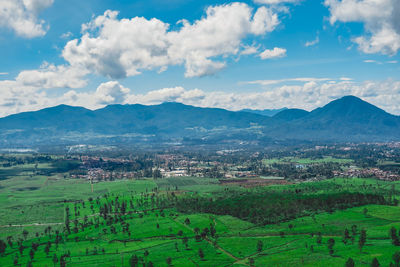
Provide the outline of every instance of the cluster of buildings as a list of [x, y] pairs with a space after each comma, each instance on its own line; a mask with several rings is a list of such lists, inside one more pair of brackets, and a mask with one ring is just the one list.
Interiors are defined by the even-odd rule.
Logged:
[[372, 177], [377, 178], [381, 180], [389, 180], [391, 181], [396, 180], [400, 180], [400, 175], [394, 174], [391, 172], [382, 170], [378, 168], [370, 168], [362, 169], [352, 168], [347, 169], [349, 170], [341, 171], [333, 171], [335, 177], [356, 177], [365, 178]]
[[126, 179], [135, 177], [135, 173], [133, 172], [114, 172], [106, 171], [100, 168], [90, 168], [87, 173], [86, 178], [92, 181], [102, 181], [109, 180], [122, 179]]

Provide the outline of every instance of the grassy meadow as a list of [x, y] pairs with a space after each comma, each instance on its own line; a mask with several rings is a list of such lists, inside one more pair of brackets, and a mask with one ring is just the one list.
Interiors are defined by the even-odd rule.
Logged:
[[[258, 192], [300, 192], [305, 195], [317, 195], [332, 192], [355, 192], [379, 194], [391, 199], [397, 199], [399, 183], [357, 178], [351, 179], [336, 178], [322, 181], [263, 187], [247, 188], [234, 185], [222, 186], [214, 179], [189, 177], [160, 179], [125, 180], [94, 183], [93, 192], [88, 181], [68, 178], [67, 174], [40, 175], [39, 169], [52, 167], [51, 166], [23, 166], [5, 179], [0, 181], [0, 238], [6, 245], [0, 256], [0, 266], [325, 266], [345, 266], [349, 258], [353, 259], [356, 266], [370, 266], [375, 257], [383, 267], [394, 263], [393, 255], [400, 250], [400, 246], [394, 245], [389, 231], [394, 227], [397, 236], [400, 229], [400, 207], [396, 205], [379, 205], [373, 204], [326, 212], [321, 210], [307, 216], [279, 222], [275, 224], [259, 225], [228, 215], [205, 213], [183, 213], [171, 204], [175, 198], [201, 196], [215, 198], [231, 192], [239, 194]], [[366, 237], [361, 247], [360, 240], [366, 232]]]

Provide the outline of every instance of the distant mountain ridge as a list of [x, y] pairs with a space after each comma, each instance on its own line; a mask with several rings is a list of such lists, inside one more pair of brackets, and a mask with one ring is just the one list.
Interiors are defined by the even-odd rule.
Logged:
[[400, 141], [400, 117], [388, 113], [381, 109], [354, 96], [345, 96], [310, 112], [299, 109], [285, 109], [270, 117], [243, 111], [236, 112], [215, 108], [202, 108], [171, 102], [151, 106], [139, 105], [112, 105], [93, 111], [85, 108], [62, 105], [31, 112], [27, 112], [11, 115], [0, 119], [0, 146], [4, 147], [40, 144], [40, 143], [57, 144], [106, 143], [118, 144], [128, 142], [161, 142], [171, 140], [201, 140], [201, 142], [214, 142], [232, 140], [288, 140], [311, 141], [349, 141], [354, 142], [377, 141]]
[[400, 117], [390, 114], [379, 108], [354, 96], [345, 96], [345, 97], [335, 100], [320, 108], [314, 110], [302, 117], [289, 123], [276, 126], [272, 131], [271, 137], [276, 138], [283, 136], [288, 139], [311, 140], [316, 141], [321, 140], [366, 141], [391, 141], [400, 139]]
[[278, 109], [266, 109], [262, 110], [250, 109], [243, 109], [239, 111], [241, 112], [247, 112], [271, 117], [281, 112], [282, 111], [289, 109], [285, 107], [284, 108]]

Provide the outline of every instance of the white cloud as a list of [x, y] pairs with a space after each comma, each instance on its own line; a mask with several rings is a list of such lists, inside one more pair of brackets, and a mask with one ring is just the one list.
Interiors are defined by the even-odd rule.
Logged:
[[319, 36], [317, 36], [316, 39], [312, 40], [313, 41], [308, 41], [304, 44], [306, 48], [307, 47], [313, 46], [317, 44], [318, 44], [320, 40], [319, 41]]
[[325, 0], [325, 4], [329, 9], [331, 14], [330, 19], [331, 25], [338, 21], [346, 23], [347, 22], [360, 22], [364, 24], [366, 34], [355, 38], [352, 41], [358, 44], [360, 50], [367, 54], [376, 53], [380, 53], [390, 55], [395, 55], [400, 48], [400, 1], [396, 0]]
[[[326, 104], [333, 100], [346, 95], [354, 95], [362, 98], [388, 111], [396, 114], [400, 114], [400, 81], [395, 81], [389, 80], [381, 82], [367, 81], [360, 83], [353, 82], [350, 78], [340, 78], [335, 80], [319, 78], [296, 78], [301, 84], [293, 85], [284, 84], [277, 86], [270, 86], [263, 91], [257, 92], [236, 93], [219, 91], [209, 92], [197, 89], [191, 90], [186, 90], [182, 87], [168, 88], [152, 91], [143, 95], [131, 95], [125, 103], [157, 104], [168, 101], [173, 101], [203, 107], [215, 107], [233, 110], [238, 110], [246, 108], [259, 109], [289, 107], [301, 108], [311, 110]], [[283, 79], [289, 81], [294, 79]]]
[[38, 70], [27, 70], [20, 72], [16, 78], [16, 82], [21, 85], [25, 86], [29, 86], [39, 88], [81, 88], [86, 86], [87, 82], [82, 78], [88, 73], [85, 69], [81, 69], [74, 67], [62, 65], [56, 66], [45, 62]]
[[144, 70], [158, 69], [163, 71], [170, 65], [184, 65], [186, 70], [185, 77], [191, 77], [202, 76], [212, 74], [225, 67], [226, 63], [223, 59], [229, 56], [238, 54], [244, 38], [250, 35], [261, 35], [273, 31], [279, 23], [277, 14], [265, 7], [260, 7], [254, 14], [250, 7], [243, 3], [231, 3], [231, 4], [209, 7], [206, 11], [206, 16], [192, 23], [185, 20], [179, 22], [183, 25], [177, 30], [170, 30], [170, 25], [154, 18], [149, 20], [142, 17], [137, 17], [130, 19], [117, 19], [118, 12], [108, 10], [101, 16], [96, 17], [89, 23], [82, 26], [83, 35], [79, 40], [75, 39], [68, 42], [63, 51], [63, 57], [73, 66], [79, 66], [108, 77], [119, 78], [140, 74]]
[[8, 75], [10, 73], [4, 72], [0, 72], [0, 75]]
[[257, 54], [259, 51], [259, 46], [253, 46], [255, 45], [249, 46], [244, 45], [243, 48], [243, 49], [240, 53], [240, 55], [248, 55]]
[[301, 1], [299, 0], [254, 0], [255, 3], [262, 4], [267, 4], [272, 5], [288, 3], [297, 3]]
[[[338, 79], [312, 78], [281, 79], [289, 82], [285, 84], [271, 83], [264, 90], [255, 92], [231, 92], [217, 91], [209, 92], [198, 89], [188, 90], [182, 87], [165, 88], [148, 92], [144, 94], [137, 94], [114, 81], [101, 84], [96, 90], [87, 92], [78, 92], [71, 90], [61, 96], [48, 95], [46, 91], [38, 90], [33, 87], [22, 87], [14, 81], [0, 81], [0, 85], [2, 96], [0, 100], [0, 116], [25, 111], [39, 109], [60, 104], [67, 104], [95, 109], [103, 107], [108, 104], [157, 104], [169, 101], [180, 102], [185, 104], [203, 107], [215, 107], [236, 110], [247, 108], [255, 109], [278, 108], [284, 107], [295, 108], [301, 108], [309, 110], [322, 106], [333, 100], [346, 95], [355, 95], [394, 114], [400, 114], [400, 81], [387, 80], [383, 81], [366, 81], [359, 83], [353, 81], [349, 78], [342, 77]], [[299, 84], [291, 84], [294, 79]]]
[[45, 23], [43, 20], [38, 19], [38, 16], [41, 11], [51, 6], [54, 0], [1, 0], [0, 5], [0, 27], [4, 27], [12, 29], [18, 35], [27, 38], [31, 38], [43, 36], [45, 35], [49, 27]]
[[374, 63], [379, 65], [386, 64], [397, 64], [398, 62], [397, 60], [385, 61], [385, 62], [369, 59], [367, 60], [362, 61], [365, 63]]
[[71, 32], [65, 32], [67, 33], [63, 33], [60, 37], [60, 38], [65, 39], [70, 39], [73, 35], [73, 33]]
[[292, 82], [313, 82], [330, 81], [334, 79], [328, 78], [318, 78], [304, 77], [300, 77], [298, 78], [290, 78], [274, 80], [259, 80], [244, 82], [241, 83], [244, 84], [256, 84], [265, 86], [277, 84]]
[[100, 104], [119, 104], [124, 103], [126, 98], [128, 95], [130, 91], [130, 89], [126, 88], [121, 85], [116, 81], [108, 81], [110, 82], [103, 83], [98, 87], [95, 93], [97, 101]]
[[280, 48], [276, 47], [274, 49], [270, 50], [267, 49], [265, 50], [259, 55], [261, 59], [265, 60], [266, 59], [278, 58], [285, 57], [286, 55], [286, 51], [288, 51], [284, 48]]

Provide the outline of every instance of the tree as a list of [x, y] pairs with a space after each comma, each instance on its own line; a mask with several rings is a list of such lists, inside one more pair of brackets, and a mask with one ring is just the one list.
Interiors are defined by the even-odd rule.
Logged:
[[321, 244], [322, 240], [322, 236], [321, 232], [318, 232], [316, 242], [318, 243], [316, 244]]
[[354, 267], [355, 265], [354, 260], [352, 258], [348, 258], [347, 262], [346, 260], [346, 265], [344, 266], [349, 267]]
[[17, 266], [18, 265], [18, 261], [19, 259], [18, 254], [15, 254], [15, 256], [13, 262], [14, 266]]
[[328, 239], [327, 244], [329, 250], [329, 254], [332, 255], [334, 252], [333, 247], [335, 243], [335, 240], [333, 238], [329, 238], [331, 239]]
[[396, 227], [392, 227], [389, 232], [390, 237], [392, 240], [392, 244], [396, 246], [400, 246], [400, 241], [395, 228]]
[[254, 266], [255, 265], [255, 261], [254, 258], [249, 258], [249, 264], [250, 266]]
[[19, 248], [20, 255], [24, 254], [23, 253], [24, 248], [22, 244], [23, 243], [20, 244], [18, 250]]
[[60, 258], [60, 267], [65, 267], [66, 265], [66, 258], [65, 260], [66, 256], [67, 255], [62, 255]]
[[54, 254], [52, 259], [54, 266], [57, 264], [58, 260], [58, 258], [56, 254]]
[[13, 243], [12, 245], [12, 236], [7, 236], [7, 242], [10, 248], [11, 246], [12, 248]]
[[263, 243], [260, 239], [257, 243], [257, 251], [260, 252], [262, 251], [263, 247]]
[[31, 261], [32, 260], [33, 260], [35, 252], [32, 248], [29, 253]]
[[366, 208], [364, 208], [363, 211], [364, 216], [366, 216], [368, 212], [368, 209]]
[[136, 255], [132, 255], [129, 261], [129, 263], [131, 267], [135, 267], [138, 266], [139, 259], [138, 258]]
[[24, 239], [26, 240], [29, 233], [27, 230], [23, 230], [22, 234], [23, 234]]
[[351, 238], [350, 235], [349, 230], [346, 228], [344, 232], [343, 240], [342, 240], [344, 244], [347, 244], [348, 240]]
[[47, 256], [48, 256], [50, 251], [50, 247], [47, 245], [46, 245], [44, 250]]
[[4, 256], [6, 249], [7, 245], [6, 244], [3, 240], [0, 240], [0, 255]]
[[357, 233], [357, 226], [356, 225], [352, 225], [351, 230], [352, 232], [352, 234], [354, 237]]
[[364, 229], [362, 230], [361, 231], [359, 241], [358, 243], [360, 251], [361, 252], [364, 245], [365, 245], [367, 237], [366, 230]]
[[395, 263], [395, 266], [398, 267], [400, 266], [400, 252], [397, 252], [393, 254], [392, 258]]
[[188, 247], [188, 237], [185, 236], [182, 240], [182, 242], [185, 246], [186, 250]]
[[372, 260], [371, 267], [379, 267], [380, 265], [379, 260], [378, 262], [377, 258], [375, 258]]
[[198, 254], [201, 260], [205, 259], [204, 258], [204, 253], [202, 249], [200, 248], [199, 247]]

